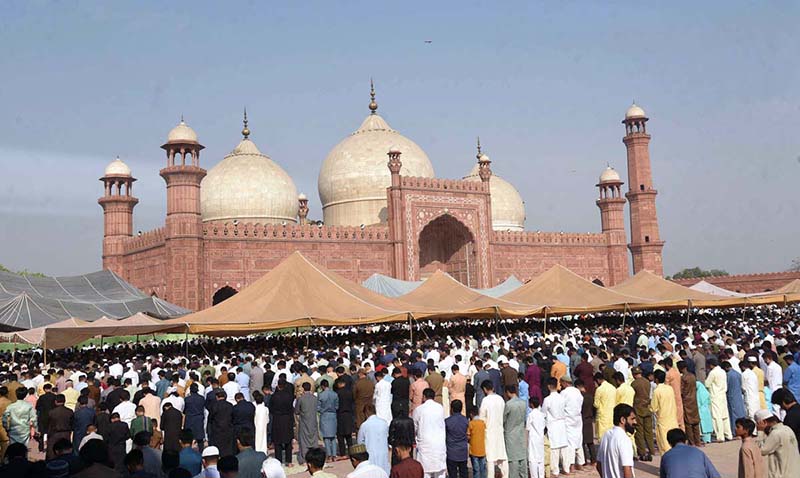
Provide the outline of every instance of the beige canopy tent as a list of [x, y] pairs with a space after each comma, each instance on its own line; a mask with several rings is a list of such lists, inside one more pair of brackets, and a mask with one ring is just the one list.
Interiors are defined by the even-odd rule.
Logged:
[[631, 305], [633, 310], [643, 310], [674, 309], [691, 307], [712, 308], [740, 307], [770, 304], [778, 304], [800, 300], [800, 293], [796, 297], [788, 293], [783, 293], [776, 291], [764, 296], [749, 296], [724, 298], [685, 287], [647, 271], [641, 271], [634, 276], [612, 288], [616, 292], [647, 298], [651, 303]]
[[415, 316], [434, 316], [438, 318], [457, 317], [478, 317], [482, 316], [521, 317], [533, 315], [542, 312], [542, 307], [520, 304], [484, 295], [468, 287], [443, 271], [437, 271], [413, 291], [396, 298], [398, 302], [406, 303]]
[[185, 324], [192, 333], [237, 334], [306, 326], [342, 326], [407, 320], [409, 316], [407, 307], [391, 298], [385, 297], [320, 266], [312, 263], [299, 252], [295, 252], [275, 268], [234, 296], [210, 308], [165, 322], [176, 325]]
[[782, 287], [773, 291], [769, 292], [769, 294], [774, 295], [795, 295], [800, 294], [800, 279], [795, 279]]
[[142, 313], [138, 313], [132, 316], [122, 319], [111, 319], [104, 317], [92, 322], [71, 318], [49, 325], [32, 329], [0, 334], [0, 341], [18, 343], [39, 346], [45, 349], [61, 349], [75, 346], [85, 341], [98, 336], [103, 337], [131, 335], [141, 335], [171, 331], [180, 332], [185, 330], [185, 326], [170, 324]]
[[500, 298], [511, 302], [534, 305], [546, 305], [546, 312], [551, 315], [563, 315], [577, 313], [623, 310], [630, 304], [647, 303], [648, 299], [622, 293], [602, 287], [579, 276], [563, 266], [556, 265], [517, 289]]

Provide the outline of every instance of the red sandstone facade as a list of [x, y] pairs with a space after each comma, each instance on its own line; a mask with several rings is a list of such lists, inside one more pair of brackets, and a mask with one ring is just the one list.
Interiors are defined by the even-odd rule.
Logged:
[[685, 279], [678, 279], [673, 281], [677, 283], [689, 287], [703, 280], [719, 287], [736, 292], [743, 293], [757, 293], [768, 292], [776, 290], [796, 279], [800, 279], [800, 271], [792, 272], [785, 272], [763, 273], [735, 275]]
[[389, 151], [387, 165], [391, 172], [391, 186], [387, 188], [388, 222], [377, 226], [341, 227], [306, 224], [308, 209], [306, 197], [299, 198], [299, 223], [283, 225], [201, 221], [200, 186], [206, 171], [200, 167], [200, 152], [204, 147], [198, 143], [165, 143], [167, 165], [160, 173], [167, 186], [167, 215], [164, 227], [133, 236], [133, 209], [138, 201], [132, 194], [133, 177], [104, 176], [105, 194], [99, 201], [105, 212], [103, 265], [146, 292], [193, 310], [206, 308], [258, 279], [295, 251], [352, 280], [362, 281], [376, 272], [407, 280], [422, 279], [437, 269], [445, 270], [463, 283], [482, 288], [494, 286], [513, 274], [525, 281], [558, 264], [602, 285], [613, 286], [630, 276], [627, 248], [631, 251], [634, 272], [645, 269], [662, 274], [661, 251], [664, 243], [659, 236], [648, 149], [650, 137], [644, 130], [645, 117], [625, 120], [629, 191], [625, 194], [630, 203], [631, 241], [626, 245], [622, 180], [601, 181], [598, 185], [601, 233], [584, 233], [494, 231], [492, 225], [489, 160], [479, 160], [480, 182], [402, 176], [402, 151]]

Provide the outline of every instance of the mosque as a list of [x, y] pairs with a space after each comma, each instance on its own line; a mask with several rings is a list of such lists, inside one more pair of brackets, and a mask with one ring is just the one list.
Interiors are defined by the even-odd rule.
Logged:
[[[147, 293], [192, 310], [201, 310], [228, 298], [269, 271], [295, 250], [316, 262], [359, 283], [376, 272], [405, 280], [420, 280], [441, 269], [469, 287], [490, 288], [512, 275], [526, 281], [558, 263], [600, 285], [613, 286], [637, 271], [649, 270], [661, 275], [663, 242], [660, 238], [649, 154], [648, 119], [643, 109], [634, 103], [625, 113], [623, 142], [627, 150], [628, 189], [623, 197], [621, 175], [610, 166], [603, 171], [597, 184], [601, 231], [593, 233], [546, 232], [525, 230], [525, 204], [513, 184], [491, 172], [491, 159], [478, 148], [475, 165], [462, 179], [437, 179], [431, 160], [420, 146], [395, 130], [379, 115], [373, 87], [367, 116], [357, 129], [332, 148], [319, 169], [318, 184], [323, 220], [309, 221], [308, 197], [298, 193], [291, 176], [252, 140], [245, 112], [243, 137], [231, 152], [208, 170], [201, 167], [200, 152], [204, 149], [196, 132], [183, 121], [170, 131], [163, 146], [166, 162], [160, 174], [167, 186], [167, 209], [164, 227], [133, 234], [133, 210], [139, 200], [133, 195], [134, 178], [130, 168], [118, 158], [109, 164], [103, 176], [104, 194], [98, 201], [104, 211], [103, 268], [113, 271]], [[630, 213], [630, 241], [627, 237], [624, 210], [627, 201]]]

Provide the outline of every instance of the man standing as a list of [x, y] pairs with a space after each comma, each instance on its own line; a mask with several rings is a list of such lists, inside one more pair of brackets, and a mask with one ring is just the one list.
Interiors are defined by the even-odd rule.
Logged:
[[742, 370], [742, 389], [745, 408], [747, 418], [752, 420], [757, 412], [760, 408], [759, 389], [759, 385], [757, 376], [753, 370], [753, 366], [757, 365], [757, 357], [750, 355], [746, 357], [747, 358], [739, 363]]
[[531, 478], [545, 478], [545, 469], [544, 465], [545, 459], [544, 439], [546, 424], [545, 416], [539, 407], [540, 403], [538, 397], [531, 396], [530, 399], [531, 410], [527, 417], [526, 426], [528, 434], [528, 455], [530, 474]]
[[[580, 470], [585, 463], [583, 447], [583, 421], [582, 417], [583, 397], [581, 391], [574, 387], [571, 378], [564, 376], [561, 380], [561, 390], [560, 394], [564, 400], [565, 420], [568, 449], [571, 450], [571, 462], [575, 463], [575, 469]], [[570, 474], [575, 470], [570, 469]], [[624, 384], [629, 388], [631, 386]]]
[[390, 423], [393, 417], [392, 410], [392, 396], [391, 385], [388, 381], [384, 379], [385, 373], [383, 370], [375, 371], [376, 385], [375, 383], [374, 399], [375, 407], [377, 416], [383, 419], [387, 424]]
[[238, 392], [235, 397], [236, 404], [233, 407], [231, 412], [233, 422], [234, 436], [238, 437], [241, 430], [248, 429], [254, 432], [255, 422], [255, 405], [251, 402], [246, 400], [243, 392]]
[[420, 463], [411, 457], [412, 449], [411, 444], [403, 442], [395, 444], [394, 448], [397, 461], [392, 467], [390, 477], [393, 478], [423, 478], [424, 474], [424, 471]]
[[371, 380], [367, 376], [366, 369], [362, 368], [358, 370], [358, 378], [353, 387], [353, 397], [355, 404], [355, 410], [356, 420], [355, 425], [357, 431], [366, 418], [365, 411], [366, 405], [374, 403], [373, 401], [375, 386]]
[[368, 417], [362, 424], [358, 431], [357, 442], [365, 444], [370, 457], [370, 463], [384, 469], [388, 474], [390, 473], [389, 456], [389, 423], [377, 415], [374, 405], [368, 403], [365, 407], [365, 413]]
[[671, 449], [662, 456], [660, 467], [660, 476], [663, 478], [683, 478], [687, 477], [708, 478], [721, 478], [720, 474], [705, 454], [697, 448], [686, 445], [687, 438], [684, 431], [678, 428], [670, 430], [667, 434], [667, 439]]
[[448, 477], [453, 478], [468, 478], [467, 468], [468, 452], [468, 442], [467, 433], [469, 421], [462, 413], [463, 402], [459, 400], [454, 400], [450, 402], [450, 416], [445, 419], [446, 442], [447, 468]]
[[677, 368], [681, 376], [681, 386], [682, 400], [684, 411], [684, 421], [685, 429], [689, 442], [694, 446], [701, 446], [700, 429], [700, 419], [696, 393], [697, 395], [696, 379], [695, 375], [688, 370], [687, 362], [682, 361], [677, 362]]
[[55, 406], [50, 412], [48, 417], [49, 425], [47, 433], [48, 434], [47, 449], [47, 460], [51, 459], [55, 457], [53, 449], [53, 445], [61, 439], [69, 440], [73, 429], [73, 411], [65, 407], [65, 398], [61, 393], [55, 397]]
[[232, 414], [233, 406], [226, 399], [225, 391], [221, 390], [215, 393], [216, 400], [212, 402], [209, 408], [208, 420], [209, 440], [209, 444], [214, 446], [223, 456], [232, 455], [234, 448], [234, 434], [232, 426]]
[[189, 387], [189, 393], [184, 400], [185, 428], [191, 430], [193, 438], [197, 443], [199, 451], [203, 450], [205, 439], [205, 430], [204, 426], [205, 416], [205, 400], [203, 396], [198, 393], [199, 387], [197, 383], [192, 383]]
[[52, 384], [46, 382], [43, 386], [44, 393], [37, 400], [36, 406], [39, 434], [39, 451], [44, 452], [44, 438], [48, 431], [49, 425], [49, 413], [55, 406], [55, 395], [52, 391]]
[[[505, 385], [506, 402], [504, 412], [504, 437], [508, 461], [509, 473], [509, 478], [527, 478], [528, 473], [527, 460], [527, 444], [523, 438], [525, 434], [527, 405], [523, 400], [518, 397], [517, 385], [513, 384]], [[507, 364], [505, 368], [510, 368]]]
[[408, 378], [403, 376], [402, 369], [396, 365], [392, 371], [392, 375], [393, 379], [391, 383], [392, 406], [392, 417], [395, 418], [402, 414], [403, 416], [407, 416], [409, 413], [409, 395], [410, 383]]
[[480, 406], [479, 418], [485, 423], [486, 429], [486, 459], [489, 476], [495, 477], [495, 467], [499, 466], [502, 478], [508, 478], [509, 471], [504, 436], [504, 428], [503, 424], [505, 405], [504, 400], [494, 392], [494, 386], [491, 380], [486, 379], [480, 384], [484, 397]]
[[37, 424], [37, 419], [35, 411], [31, 404], [24, 400], [27, 394], [27, 389], [24, 387], [20, 387], [15, 390], [17, 400], [6, 407], [5, 411], [2, 415], [2, 425], [7, 430], [9, 439], [9, 446], [15, 443], [20, 443], [27, 447], [31, 436], [31, 427], [36, 428]]
[[682, 401], [681, 380], [681, 376], [678, 370], [674, 366], [672, 358], [668, 357], [663, 360], [663, 364], [666, 370], [666, 375], [665, 384], [673, 389], [675, 399], [677, 420], [679, 428], [684, 429], [684, 413]]
[[636, 414], [631, 406], [621, 404], [614, 407], [613, 414], [613, 420], [614, 426], [601, 437], [598, 453], [597, 469], [601, 478], [633, 478], [633, 444], [628, 435], [634, 433], [636, 429]]
[[436, 395], [434, 400], [442, 406], [442, 396], [444, 384], [444, 377], [438, 372], [433, 364], [428, 364], [428, 374], [426, 380], [431, 388], [433, 389]]
[[705, 384], [709, 392], [711, 401], [711, 410], [715, 439], [718, 442], [732, 439], [732, 436], [728, 412], [727, 395], [727, 377], [724, 371], [719, 367], [716, 359], [712, 357], [708, 359], [707, 364], [710, 369]]
[[673, 388], [665, 384], [666, 374], [663, 370], [656, 370], [654, 373], [654, 380], [657, 385], [653, 393], [651, 408], [656, 418], [656, 438], [659, 449], [662, 455], [671, 448], [667, 439], [667, 432], [678, 427], [677, 408], [675, 401]]
[[734, 369], [729, 361], [724, 361], [721, 366], [726, 373], [727, 385], [726, 399], [728, 406], [729, 421], [731, 426], [731, 435], [735, 434], [735, 421], [746, 416], [746, 411], [743, 398], [742, 387], [741, 374]]
[[634, 403], [633, 407], [636, 415], [636, 431], [635, 435], [636, 445], [640, 461], [652, 461], [652, 457], [654, 448], [653, 439], [653, 428], [650, 393], [651, 393], [651, 381], [644, 377], [639, 367], [633, 367], [632, 372], [634, 379], [631, 385], [634, 390]]
[[[481, 407], [484, 396], [482, 385], [486, 380], [492, 380], [482, 361], [480, 360], [476, 360], [474, 365], [477, 371], [473, 377], [473, 387], [476, 393], [475, 399], [476, 407], [480, 408]], [[487, 363], [486, 367], [488, 367]]]
[[769, 478], [795, 478], [800, 467], [800, 454], [797, 441], [793, 431], [787, 427], [769, 410], [759, 410], [755, 415], [758, 434], [756, 442], [766, 460]]
[[73, 449], [78, 451], [81, 442], [86, 433], [87, 426], [91, 424], [95, 423], [95, 413], [94, 409], [88, 406], [88, 396], [80, 396], [77, 403], [77, 407], [74, 413], [73, 420]]
[[614, 386], [606, 380], [601, 372], [595, 374], [594, 379], [596, 386], [594, 398], [594, 406], [596, 410], [597, 432], [598, 436], [601, 437], [614, 426], [613, 419], [613, 412], [616, 401], [616, 390]]
[[692, 354], [692, 359], [695, 365], [695, 373], [697, 380], [704, 383], [707, 377], [706, 366], [706, 357], [702, 348], [699, 346], [693, 349]]
[[786, 354], [784, 357], [784, 361], [786, 362], [787, 366], [784, 372], [783, 382], [784, 382], [786, 388], [796, 397], [800, 396], [800, 367], [791, 354]]
[[411, 384], [409, 392], [410, 396], [410, 412], [412, 415], [415, 408], [422, 404], [423, 400], [423, 391], [428, 388], [430, 388], [428, 382], [422, 378], [422, 371], [416, 368], [413, 371], [413, 375], [415, 379], [413, 383]]
[[[770, 389], [773, 393], [777, 390], [782, 387], [783, 381], [783, 371], [781, 367], [777, 362], [777, 355], [771, 351], [765, 351], [763, 354], [763, 359], [767, 366], [766, 369], [766, 381]], [[780, 413], [780, 408], [773, 405], [773, 412]]]
[[457, 400], [462, 403], [462, 415], [466, 416], [466, 405], [465, 396], [467, 380], [466, 376], [460, 373], [460, 367], [456, 364], [451, 367], [451, 376], [447, 383], [447, 388], [448, 388], [450, 403]]
[[550, 393], [545, 397], [542, 407], [542, 411], [545, 417], [551, 453], [550, 460], [551, 476], [558, 476], [563, 468], [564, 473], [568, 474], [572, 465], [575, 453], [574, 450], [570, 450], [569, 443], [567, 436], [566, 415], [564, 397], [557, 391], [558, 383], [556, 379], [551, 377], [547, 379], [547, 387]]
[[298, 464], [304, 464], [306, 452], [311, 448], [318, 446], [318, 438], [319, 434], [317, 417], [318, 403], [317, 397], [311, 393], [312, 382], [304, 381], [301, 386], [304, 393], [295, 400], [295, 413], [297, 417], [298, 429], [297, 439], [299, 447], [298, 456]]
[[163, 451], [180, 451], [180, 440], [179, 442], [180, 433], [183, 428], [184, 417], [182, 413], [169, 402], [164, 404], [161, 419], [161, 429], [163, 433]]
[[261, 469], [263, 462], [267, 459], [267, 455], [263, 452], [253, 450], [254, 438], [254, 434], [252, 429], [244, 428], [239, 433], [237, 437], [237, 445], [238, 453], [236, 456], [238, 463], [238, 478], [261, 478]]
[[446, 436], [443, 406], [435, 401], [435, 392], [432, 388], [428, 388], [423, 391], [423, 403], [414, 409], [413, 418], [416, 432], [417, 458], [423, 468], [426, 478], [444, 478], [446, 467]]
[[323, 440], [325, 451], [330, 461], [339, 455], [336, 438], [337, 432], [337, 411], [339, 402], [337, 394], [330, 389], [328, 380], [322, 380], [320, 383], [320, 391], [318, 397], [318, 406], [320, 434]]

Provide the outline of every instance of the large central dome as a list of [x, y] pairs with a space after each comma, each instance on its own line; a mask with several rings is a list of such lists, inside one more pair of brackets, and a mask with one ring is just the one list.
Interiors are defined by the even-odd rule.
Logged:
[[369, 105], [372, 112], [356, 131], [336, 145], [328, 154], [322, 166], [318, 179], [318, 189], [323, 208], [324, 224], [329, 225], [345, 225], [349, 226], [370, 225], [387, 221], [387, 195], [386, 190], [391, 184], [391, 175], [387, 166], [388, 158], [387, 153], [393, 147], [400, 151], [402, 164], [401, 175], [408, 176], [434, 177], [433, 166], [425, 153], [419, 146], [390, 127], [384, 119], [375, 112], [377, 105], [374, 101]]
[[[489, 179], [490, 185], [492, 220], [492, 226], [494, 230], [503, 231], [507, 230], [516, 231], [523, 231], [526, 216], [524, 203], [518, 191], [511, 183], [493, 173]], [[481, 181], [479, 174], [479, 167], [477, 163], [463, 180], [470, 181]]]
[[244, 138], [220, 163], [209, 170], [201, 185], [201, 212], [203, 221], [237, 221], [267, 224], [278, 224], [284, 222], [295, 223], [298, 210], [298, 194], [293, 180], [281, 167], [260, 151], [253, 141], [248, 138], [249, 131], [245, 125]]

